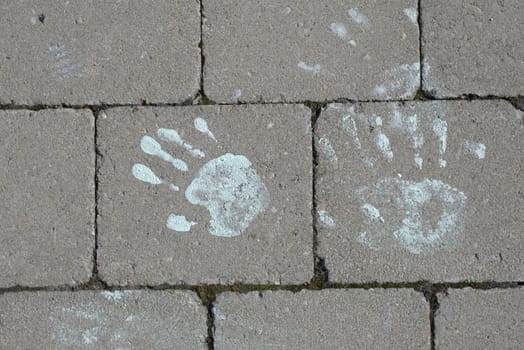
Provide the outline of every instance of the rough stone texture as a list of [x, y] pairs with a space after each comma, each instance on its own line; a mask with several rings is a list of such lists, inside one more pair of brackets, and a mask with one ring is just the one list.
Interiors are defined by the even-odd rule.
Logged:
[[27, 105], [64, 103], [69, 105], [156, 102], [181, 102], [192, 97], [198, 91], [200, 78], [200, 18], [198, 1], [158, 1], [145, 6], [143, 1], [133, 0], [122, 3], [111, 1], [3, 1], [0, 5], [0, 33], [0, 103], [6, 104], [10, 103]]
[[524, 292], [523, 288], [503, 290], [475, 290], [468, 288], [463, 290], [450, 290], [444, 295], [439, 293], [438, 298], [440, 306], [435, 318], [436, 349], [520, 349], [524, 340], [524, 316], [521, 312], [524, 308]]
[[[403, 104], [374, 103], [350, 105], [331, 105], [324, 109], [317, 123], [315, 143], [318, 155], [317, 182], [316, 187], [319, 233], [319, 255], [324, 257], [331, 281], [344, 282], [394, 281], [399, 282], [426, 280], [437, 282], [471, 280], [524, 281], [524, 242], [522, 238], [522, 218], [524, 214], [522, 169], [524, 146], [523, 114], [504, 101], [441, 102], [414, 102]], [[437, 133], [447, 127], [445, 151], [440, 157], [444, 145]]]
[[[300, 283], [309, 281], [313, 272], [312, 241], [312, 171], [310, 110], [302, 106], [243, 106], [176, 107], [172, 108], [120, 108], [107, 110], [98, 120], [98, 146], [101, 153], [99, 176], [99, 271], [105, 281], [117, 285], [175, 283]], [[267, 188], [269, 200], [265, 210], [255, 217], [241, 235], [234, 237], [222, 237], [210, 234], [212, 230], [211, 215], [205, 206], [191, 204], [188, 199], [189, 186], [205, 163], [228, 153], [245, 156], [252, 162], [252, 166]], [[234, 178], [224, 169], [217, 168], [218, 175], [212, 177], [216, 181], [193, 193], [202, 199], [209, 199], [230, 186], [235, 188], [234, 200], [219, 207], [238, 209], [230, 218], [233, 223], [242, 221], [244, 210], [235, 206], [236, 198], [250, 192], [248, 187], [234, 186]], [[145, 154], [141, 149], [141, 141], [145, 135], [154, 137], [164, 150], [186, 161], [190, 170], [183, 173], [158, 157]], [[163, 141], [157, 134], [159, 128], [175, 129], [186, 142], [203, 151], [206, 158], [195, 158], [174, 143]], [[166, 184], [156, 186], [144, 183], [133, 177], [132, 168], [137, 163], [149, 166]], [[177, 232], [166, 227], [169, 214], [183, 216], [197, 225], [190, 227], [190, 232]], [[217, 141], [196, 130], [193, 124], [197, 117], [204, 118]], [[232, 180], [229, 185], [218, 181], [224, 176]], [[172, 190], [168, 184], [174, 184], [181, 189], [177, 192]]]
[[446, 0], [441, 1], [421, 0], [423, 29], [422, 47], [424, 58], [424, 72], [423, 87], [429, 94], [439, 97], [452, 97], [466, 94], [508, 96], [514, 96], [524, 93], [524, 23], [522, 14], [524, 13], [524, 2], [520, 0], [488, 1], [468, 0], [464, 1]]
[[317, 101], [341, 98], [362, 99], [406, 99], [414, 96], [420, 84], [418, 27], [417, 20], [417, 0], [394, 0], [337, 2], [288, 0], [254, 1], [204, 0], [204, 17], [203, 36], [205, 61], [204, 84], [205, 92], [211, 99], [222, 102], [245, 101]]
[[207, 310], [193, 292], [171, 291], [125, 291], [109, 292], [81, 291], [79, 292], [34, 292], [8, 293], [0, 296], [0, 342], [4, 349], [161, 349], [206, 349], [207, 325], [206, 326]]
[[0, 111], [0, 196], [2, 200], [0, 206], [0, 287], [8, 287], [16, 285], [31, 286], [40, 286], [68, 284], [73, 285], [88, 281], [91, 274], [94, 243], [94, 118], [89, 110], [63, 110], [38, 111]]
[[214, 340], [216, 350], [237, 349], [272, 349], [276, 348], [295, 349], [428, 349], [430, 340], [430, 327], [428, 317], [428, 306], [422, 294], [411, 290], [390, 289], [386, 290], [372, 290], [334, 290], [290, 292], [285, 291], [273, 292], [255, 292], [244, 294], [227, 293], [219, 295], [213, 308], [215, 324]]

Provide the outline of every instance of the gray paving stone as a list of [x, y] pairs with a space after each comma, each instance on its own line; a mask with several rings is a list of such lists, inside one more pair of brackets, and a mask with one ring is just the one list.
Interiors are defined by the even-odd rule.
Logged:
[[331, 105], [323, 110], [317, 124], [315, 145], [318, 152], [318, 161], [316, 190], [319, 232], [319, 254], [325, 258], [330, 280], [342, 282], [394, 281], [399, 282], [426, 280], [441, 282], [471, 280], [524, 281], [524, 243], [522, 239], [523, 195], [522, 190], [524, 183], [522, 175], [524, 140], [523, 114], [505, 101], [440, 102], [382, 103]]
[[362, 99], [406, 99], [414, 96], [420, 84], [418, 27], [417, 20], [417, 0], [383, 0], [372, 2], [361, 0], [347, 2], [339, 1], [281, 1], [277, 0], [263, 1], [204, 0], [203, 40], [205, 57], [204, 88], [207, 95], [213, 100], [222, 102], [245, 101], [317, 101], [341, 98]]
[[452, 289], [445, 295], [439, 293], [438, 298], [440, 306], [435, 318], [435, 327], [436, 349], [520, 349], [524, 340], [524, 317], [522, 313], [524, 306], [524, 289], [490, 290], [475, 290], [468, 288], [463, 290]]
[[[302, 105], [222, 106], [130, 109], [126, 108], [109, 109], [98, 121], [98, 145], [102, 155], [99, 176], [99, 270], [103, 279], [111, 284], [208, 283], [301, 283], [309, 281], [313, 272], [312, 241], [312, 166], [310, 110]], [[200, 133], [194, 125], [205, 131], [204, 124], [210, 131]]]
[[207, 310], [193, 292], [171, 291], [136, 291], [109, 291], [56, 292], [32, 292], [8, 293], [0, 296], [0, 341], [3, 349], [163, 349], [207, 349], [206, 341], [207, 333]]
[[401, 290], [397, 289], [371, 290], [333, 290], [290, 292], [285, 291], [271, 292], [253, 292], [246, 294], [225, 293], [218, 296], [213, 308], [215, 324], [214, 338], [216, 350], [241, 349], [273, 349], [277, 348], [294, 349], [429, 349], [430, 337], [429, 307], [422, 294], [411, 290]]
[[481, 2], [473, 0], [460, 1], [448, 0], [439, 1], [421, 0], [423, 29], [422, 47], [424, 58], [424, 72], [423, 87], [429, 94], [439, 97], [452, 97], [466, 94], [508, 96], [524, 95], [524, 21], [522, 15], [524, 11], [524, 2], [520, 0], [488, 1]]
[[143, 1], [134, 0], [123, 3], [111, 1], [47, 1], [3, 1], [0, 5], [0, 33], [0, 82], [0, 103], [11, 103], [27, 105], [42, 104], [84, 104], [160, 102], [181, 102], [192, 97], [198, 91], [200, 78], [200, 18], [198, 1], [155, 1], [154, 6], [144, 6]]
[[94, 175], [95, 167], [94, 136], [94, 118], [89, 110], [74, 110], [63, 109], [40, 111], [0, 111], [0, 165], [0, 195], [2, 199], [0, 206], [0, 287], [23, 286], [73, 285], [88, 281], [91, 275], [94, 243]]

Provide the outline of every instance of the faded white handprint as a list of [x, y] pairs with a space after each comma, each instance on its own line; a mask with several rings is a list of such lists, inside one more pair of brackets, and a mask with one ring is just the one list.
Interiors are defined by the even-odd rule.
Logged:
[[[210, 234], [223, 237], [235, 237], [243, 233], [254, 219], [269, 206], [269, 193], [250, 161], [245, 156], [227, 153], [205, 163], [198, 172], [196, 177], [185, 190], [185, 197], [192, 204], [205, 207], [209, 212], [211, 218], [210, 225]], [[187, 163], [181, 159], [174, 157], [162, 148], [159, 142], [150, 136], [144, 136], [141, 141], [141, 148], [144, 153], [158, 157], [172, 165], [178, 171], [185, 172], [189, 170]], [[161, 128], [157, 130], [158, 138], [167, 143], [171, 143], [182, 148], [195, 158], [201, 159], [205, 158], [205, 153], [184, 140], [176, 130], [172, 129]], [[154, 185], [168, 184], [171, 189], [176, 192], [180, 190], [178, 186], [168, 183], [156, 175], [150, 167], [137, 162], [132, 169], [133, 176], [139, 180]], [[171, 214], [167, 219], [167, 228], [180, 232], [187, 232], [198, 223], [186, 219], [186, 216]], [[202, 118], [195, 118], [194, 127], [200, 132], [216, 142], [219, 142], [209, 129], [206, 121]]]
[[[449, 247], [461, 240], [464, 233], [464, 216], [466, 211], [467, 197], [463, 192], [438, 179], [406, 179], [401, 173], [396, 176], [386, 176], [370, 185], [366, 184], [354, 189], [354, 196], [358, 201], [363, 220], [360, 231], [355, 238], [360, 243], [374, 250], [379, 250], [399, 246], [415, 254]], [[444, 117], [436, 117], [431, 120], [420, 118], [414, 112], [407, 115], [402, 114], [395, 106], [391, 105], [387, 119], [375, 114], [367, 115], [356, 112], [353, 106], [349, 107], [341, 117], [340, 124], [348, 138], [348, 145], [358, 153], [364, 167], [374, 168], [379, 162], [394, 163], [396, 159], [395, 146], [391, 144], [387, 130], [405, 135], [412, 151], [413, 166], [420, 171], [425, 166], [423, 154], [425, 143], [437, 144], [438, 150], [424, 153], [437, 153], [437, 166], [442, 169], [447, 166], [446, 156], [448, 133], [448, 125]], [[486, 145], [466, 139], [462, 145], [464, 151], [477, 159], [485, 159]], [[326, 137], [319, 137], [318, 146], [332, 165], [336, 166], [339, 161], [334, 147]], [[318, 210], [318, 219], [327, 229], [336, 227], [337, 219], [330, 216], [326, 210]], [[376, 151], [367, 149], [371, 145]]]

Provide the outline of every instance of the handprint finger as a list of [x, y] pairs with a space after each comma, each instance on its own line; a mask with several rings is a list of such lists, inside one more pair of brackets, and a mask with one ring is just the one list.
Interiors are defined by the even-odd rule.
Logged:
[[188, 171], [188, 164], [181, 160], [182, 159], [175, 158], [170, 154], [163, 150], [160, 144], [153, 138], [148, 136], [144, 136], [141, 141], [141, 148], [144, 153], [158, 157], [165, 161], [170, 163], [177, 169], [184, 172]]
[[[167, 182], [158, 177], [150, 168], [142, 164], [138, 163], [133, 165], [132, 169], [132, 173], [135, 178], [143, 182], [155, 185], [165, 184]], [[169, 187], [174, 191], [179, 191], [179, 187], [173, 184], [169, 184]]]
[[179, 134], [175, 129], [169, 129], [161, 128], [157, 130], [157, 135], [163, 140], [167, 142], [172, 142], [182, 147], [190, 153], [193, 157], [198, 158], [204, 158], [205, 156], [204, 152], [199, 149], [195, 148], [190, 144], [185, 141]]
[[194, 127], [200, 132], [204, 134], [216, 142], [217, 142], [217, 140], [213, 133], [209, 130], [206, 120], [200, 117], [196, 117], [194, 121]]

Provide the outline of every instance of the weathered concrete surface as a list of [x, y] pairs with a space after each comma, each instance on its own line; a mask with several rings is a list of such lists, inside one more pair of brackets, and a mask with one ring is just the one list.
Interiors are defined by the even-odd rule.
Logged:
[[29, 105], [42, 104], [66, 104], [70, 105], [155, 102], [182, 102], [192, 97], [198, 91], [200, 78], [200, 22], [199, 3], [195, 1], [155, 1], [153, 6], [144, 6], [144, 1], [134, 0], [123, 3], [110, 1], [47, 1], [3, 1], [0, 5], [0, 82], [0, 103]]
[[109, 292], [81, 291], [79, 292], [32, 292], [8, 293], [0, 296], [0, 341], [3, 349], [163, 349], [206, 349], [207, 325], [206, 326], [207, 310], [193, 292], [171, 291], [121, 291]]
[[419, 48], [416, 0], [383, 0], [372, 2], [361, 0], [348, 2], [336, 1], [263, 1], [204, 0], [203, 36], [205, 61], [204, 84], [206, 94], [213, 100], [221, 102], [246, 101], [317, 101], [341, 98], [362, 99], [407, 99], [414, 96], [420, 84], [419, 63]]
[[[99, 271], [105, 281], [117, 285], [176, 283], [301, 283], [309, 281], [313, 272], [312, 241], [312, 166], [310, 110], [302, 106], [243, 106], [178, 107], [174, 108], [121, 108], [108, 110], [98, 119], [98, 146], [101, 153], [99, 178]], [[188, 170], [183, 172], [180, 162], [168, 158], [167, 153], [185, 162]], [[210, 132], [198, 132], [195, 123], [202, 129], [204, 120]], [[145, 180], [146, 166], [155, 173]], [[183, 140], [176, 142], [173, 131]]]
[[73, 285], [88, 281], [91, 274], [94, 243], [94, 163], [95, 159], [94, 144], [94, 118], [89, 110], [63, 110], [38, 111], [0, 111], [0, 196], [2, 200], [0, 204], [0, 287], [22, 286]]
[[316, 191], [319, 233], [319, 255], [325, 259], [330, 281], [345, 282], [393, 281], [400, 282], [428, 280], [437, 282], [471, 280], [524, 281], [522, 228], [524, 212], [523, 179], [522, 174], [524, 143], [523, 114], [504, 101], [450, 102], [439, 101], [398, 104], [375, 103], [350, 105], [332, 105], [323, 110], [317, 123], [315, 144], [318, 155]]
[[422, 50], [424, 58], [424, 72], [423, 87], [426, 92], [436, 97], [452, 97], [466, 94], [508, 96], [524, 95], [524, 22], [522, 14], [524, 13], [524, 2], [520, 0], [490, 1], [480, 1], [470, 0], [462, 1], [446, 0], [442, 1], [422, 0]]
[[422, 294], [411, 290], [390, 289], [386, 290], [334, 290], [290, 292], [285, 291], [273, 292], [253, 292], [246, 294], [225, 293], [218, 296], [213, 308], [215, 324], [214, 340], [216, 350], [241, 349], [273, 349], [277, 348], [294, 349], [428, 349], [430, 340], [429, 307]]
[[500, 290], [475, 290], [467, 288], [462, 290], [451, 289], [445, 294], [439, 294], [438, 298], [440, 306], [435, 318], [435, 331], [436, 349], [520, 349], [524, 341], [524, 316], [522, 312], [524, 308], [524, 292], [523, 288]]

